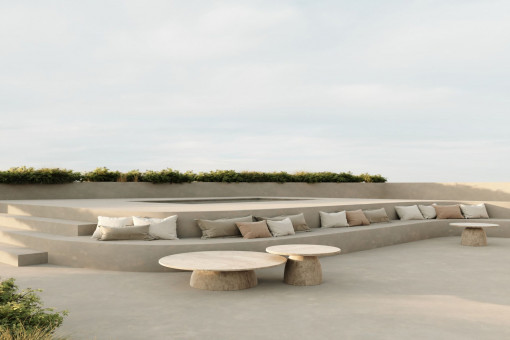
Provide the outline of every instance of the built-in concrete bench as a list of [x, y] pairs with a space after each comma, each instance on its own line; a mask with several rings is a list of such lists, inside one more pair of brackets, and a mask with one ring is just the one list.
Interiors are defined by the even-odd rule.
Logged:
[[[37, 224], [31, 220], [31, 230], [0, 226], [0, 240], [9, 244], [48, 252], [48, 263], [59, 265], [126, 271], [164, 271], [168, 269], [159, 265], [158, 261], [161, 257], [184, 252], [214, 250], [237, 250], [264, 251], [269, 246], [294, 243], [331, 245], [342, 249], [342, 254], [437, 237], [460, 236], [462, 230], [449, 226], [450, 222], [458, 222], [467, 220], [419, 220], [405, 221], [395, 220], [394, 205], [410, 205], [418, 203], [428, 203], [421, 201], [385, 201], [353, 204], [330, 201], [319, 203], [315, 202], [309, 206], [288, 207], [269, 209], [245, 209], [213, 211], [200, 211], [193, 216], [193, 211], [179, 212], [179, 240], [133, 241], [119, 241], [101, 242], [86, 236], [72, 236], [80, 234], [70, 233], [48, 233], [49, 228], [45, 219], [44, 227], [37, 231]], [[312, 228], [312, 232], [301, 232], [291, 236], [247, 240], [239, 237], [200, 240], [194, 218], [214, 218], [234, 216], [246, 216], [247, 214], [272, 216], [282, 214], [293, 214], [303, 212], [309, 224]], [[171, 212], [164, 211], [149, 214], [143, 211], [117, 209], [113, 210], [74, 208], [66, 207], [51, 205], [31, 207], [24, 202], [18, 205], [11, 203], [9, 208], [4, 205], [3, 209], [6, 214], [12, 213], [38, 216], [69, 219], [68, 226], [77, 230], [78, 226], [85, 225], [89, 228], [92, 221], [100, 214], [113, 216], [144, 215], [159, 217], [168, 216]], [[318, 211], [330, 211], [379, 208], [384, 207], [392, 220], [388, 223], [379, 223], [366, 226], [343, 228], [318, 228], [320, 222]], [[489, 215], [499, 217], [486, 220], [501, 226], [487, 231], [488, 237], [510, 237], [510, 218], [507, 207], [487, 204]], [[194, 230], [185, 230], [186, 225]], [[441, 204], [458, 203], [449, 201]]]

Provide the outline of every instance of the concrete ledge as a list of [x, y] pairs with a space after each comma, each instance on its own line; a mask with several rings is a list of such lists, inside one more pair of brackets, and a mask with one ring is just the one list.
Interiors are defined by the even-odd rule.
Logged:
[[[266, 247], [274, 245], [299, 243], [321, 244], [335, 246], [342, 249], [342, 254], [426, 239], [440, 237], [460, 235], [460, 228], [449, 227], [450, 222], [457, 222], [466, 220], [426, 220], [424, 221], [393, 221], [389, 223], [380, 223], [362, 227], [315, 229], [311, 232], [301, 232], [292, 236], [275, 238], [259, 239], [226, 238], [203, 240], [196, 238], [190, 238], [179, 240], [137, 241], [119, 241], [103, 242], [94, 240], [87, 236], [83, 237], [68, 237], [21, 231], [0, 230], [0, 236], [4, 239], [8, 239], [12, 243], [24, 244], [29, 247], [36, 247], [47, 250], [49, 254], [48, 262], [52, 264], [74, 267], [81, 267], [121, 271], [155, 272], [169, 270], [157, 264], [160, 257], [183, 252], [215, 250], [265, 251]], [[489, 220], [502, 226], [487, 230], [488, 237], [510, 237], [510, 220], [491, 219]]]
[[21, 247], [0, 243], [0, 262], [15, 266], [27, 266], [32, 265], [43, 264], [48, 263], [48, 254], [47, 252]]

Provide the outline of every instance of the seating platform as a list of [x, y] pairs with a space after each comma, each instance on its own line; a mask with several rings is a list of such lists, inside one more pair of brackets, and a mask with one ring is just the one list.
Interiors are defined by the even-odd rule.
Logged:
[[[270, 201], [254, 199], [250, 201], [244, 197], [239, 202], [217, 203], [208, 201], [204, 204], [188, 203], [159, 203], [149, 199], [59, 200], [0, 201], [0, 240], [10, 247], [27, 248], [26, 253], [35, 250], [47, 254], [47, 262], [56, 265], [123, 271], [170, 271], [157, 263], [160, 258], [168, 255], [193, 251], [226, 250], [265, 251], [266, 247], [283, 244], [322, 244], [342, 248], [342, 254], [431, 238], [461, 235], [461, 230], [448, 224], [466, 220], [423, 220], [403, 221], [397, 220], [394, 205], [430, 204], [430, 201], [302, 198]], [[210, 219], [251, 215], [270, 216], [295, 213], [303, 212], [312, 232], [299, 232], [295, 235], [275, 238], [252, 239], [232, 238], [200, 239], [200, 231], [193, 219], [200, 218]], [[96, 224], [97, 216], [137, 216], [164, 217], [178, 214], [178, 240], [132, 241], [99, 241], [90, 238]], [[384, 207], [392, 221], [388, 223], [379, 223], [366, 226], [343, 228], [320, 228], [319, 211], [332, 211], [379, 208]], [[505, 203], [492, 202], [486, 206], [492, 219], [483, 221], [501, 225], [486, 232], [489, 237], [510, 237], [510, 210]], [[460, 203], [449, 201], [434, 201], [443, 204]]]

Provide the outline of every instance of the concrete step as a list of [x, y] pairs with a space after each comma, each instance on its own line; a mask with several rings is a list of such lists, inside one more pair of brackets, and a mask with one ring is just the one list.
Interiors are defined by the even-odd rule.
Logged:
[[12, 245], [3, 243], [0, 243], [0, 262], [8, 264], [14, 266], [28, 266], [33, 265], [44, 264], [48, 263], [48, 253], [44, 251], [41, 251]]
[[53, 234], [67, 236], [79, 236], [92, 235], [96, 227], [96, 224], [88, 222], [69, 220], [40, 217], [21, 215], [16, 215], [4, 213], [0, 213], [0, 226], [2, 226], [22, 230], [27, 230]]

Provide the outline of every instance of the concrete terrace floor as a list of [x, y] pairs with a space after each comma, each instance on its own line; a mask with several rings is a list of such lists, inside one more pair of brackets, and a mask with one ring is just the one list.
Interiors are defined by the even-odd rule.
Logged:
[[321, 286], [298, 287], [282, 284], [283, 266], [257, 271], [259, 286], [248, 290], [225, 292], [202, 291], [189, 287], [190, 272], [158, 273], [115, 272], [61, 267], [49, 265], [18, 268], [0, 264], [0, 277], [15, 277], [19, 286], [44, 289], [41, 295], [45, 306], [68, 309], [70, 313], [58, 333], [74, 339], [447, 339], [510, 339], [510, 239], [489, 238], [489, 247], [465, 247], [460, 245], [460, 236], [426, 240], [321, 259], [325, 281]]

